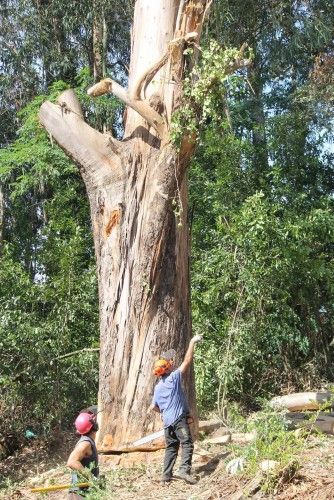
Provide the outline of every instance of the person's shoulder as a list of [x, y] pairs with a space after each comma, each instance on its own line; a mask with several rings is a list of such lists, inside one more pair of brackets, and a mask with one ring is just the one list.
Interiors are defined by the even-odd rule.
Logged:
[[93, 448], [90, 442], [87, 440], [80, 439], [76, 444], [73, 450], [72, 451], [68, 461], [68, 465], [71, 467], [70, 461], [76, 460], [80, 461], [84, 458], [87, 457], [91, 457], [93, 452]]
[[86, 448], [91, 448], [91, 447], [94, 442], [95, 445], [95, 442], [93, 438], [89, 436], [82, 436], [78, 442], [77, 441], [76, 447], [81, 446], [79, 447], [83, 449]]
[[177, 369], [173, 370], [169, 376], [172, 378], [170, 379], [176, 380], [180, 378], [181, 378], [182, 375], [180, 370], [179, 369], [178, 367]]

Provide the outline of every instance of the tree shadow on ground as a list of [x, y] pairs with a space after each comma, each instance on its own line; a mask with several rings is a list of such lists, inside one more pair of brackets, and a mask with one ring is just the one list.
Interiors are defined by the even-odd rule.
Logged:
[[229, 454], [230, 456], [230, 452], [222, 452], [224, 453], [219, 453], [212, 457], [207, 463], [200, 466], [198, 466], [194, 467], [194, 471], [197, 475], [201, 473], [204, 477], [205, 476], [212, 474], [216, 469], [223, 459], [225, 459]]

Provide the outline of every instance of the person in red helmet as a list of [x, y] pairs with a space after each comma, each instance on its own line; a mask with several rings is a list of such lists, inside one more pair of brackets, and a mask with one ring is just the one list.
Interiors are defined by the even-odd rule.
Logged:
[[189, 426], [188, 418], [188, 406], [182, 386], [182, 381], [183, 375], [189, 368], [193, 359], [195, 344], [202, 340], [202, 336], [196, 335], [191, 340], [183, 361], [177, 369], [174, 369], [175, 350], [170, 350], [169, 352], [162, 354], [161, 358], [155, 363], [153, 372], [156, 376], [160, 377], [159, 381], [155, 387], [153, 399], [150, 409], [160, 413], [163, 421], [166, 446], [162, 479], [162, 483], [166, 484], [170, 482], [173, 476], [173, 468], [177, 457], [180, 444], [182, 448], [181, 462], [178, 473], [174, 475], [175, 478], [181, 479], [190, 484], [194, 484], [198, 481], [190, 474], [191, 469], [193, 450], [194, 446]]
[[96, 434], [98, 430], [97, 415], [97, 407], [90, 407], [81, 412], [76, 419], [74, 424], [76, 429], [76, 433], [81, 436], [70, 455], [66, 465], [72, 469], [72, 486], [69, 493], [69, 499], [74, 500], [82, 499], [85, 495], [87, 488], [78, 488], [75, 483], [97, 480], [99, 476], [98, 455], [95, 440]]

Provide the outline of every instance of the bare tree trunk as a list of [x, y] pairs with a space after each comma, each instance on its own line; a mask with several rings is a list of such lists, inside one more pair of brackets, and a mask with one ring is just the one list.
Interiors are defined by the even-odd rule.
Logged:
[[254, 94], [252, 101], [252, 131], [254, 151], [254, 177], [257, 183], [259, 182], [262, 189], [266, 190], [267, 183], [266, 178], [268, 170], [268, 152], [265, 126], [266, 122], [263, 99], [263, 85], [261, 79], [261, 72], [257, 56], [255, 58], [249, 72], [250, 81]]
[[107, 28], [105, 20], [105, 16], [103, 10], [101, 12], [101, 6], [97, 4], [96, 0], [93, 3], [94, 16], [93, 23], [93, 48], [92, 52], [93, 58], [93, 74], [95, 82], [99, 80], [105, 76], [106, 70], [106, 54], [107, 32]]
[[[191, 335], [188, 258], [189, 252], [188, 210], [186, 170], [194, 145], [185, 138], [179, 152], [172, 146], [169, 139], [169, 126], [171, 114], [180, 103], [184, 50], [189, 41], [198, 41], [207, 0], [137, 0], [135, 5], [129, 85], [128, 91], [109, 79], [103, 80], [88, 91], [93, 97], [111, 91], [128, 106], [124, 140], [120, 142], [108, 135], [95, 131], [84, 122], [80, 106], [73, 92], [67, 90], [59, 97], [59, 106], [47, 102], [41, 107], [40, 116], [42, 123], [64, 150], [78, 165], [86, 186], [91, 208], [98, 273], [100, 314], [100, 380], [99, 403], [104, 409], [100, 421], [100, 445], [102, 449], [138, 438], [146, 432], [160, 427], [162, 422], [147, 413], [155, 382], [152, 372], [152, 364], [162, 350], [173, 347], [178, 351], [178, 362], [182, 359]], [[185, 382], [191, 409], [196, 417], [194, 379], [192, 371]]]

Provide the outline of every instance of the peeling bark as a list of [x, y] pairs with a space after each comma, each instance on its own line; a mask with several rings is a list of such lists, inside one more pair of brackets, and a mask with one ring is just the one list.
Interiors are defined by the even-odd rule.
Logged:
[[[151, 371], [154, 359], [163, 351], [173, 347], [177, 349], [178, 361], [182, 360], [191, 336], [188, 257], [189, 253], [188, 206], [186, 169], [194, 147], [189, 141], [183, 151], [178, 152], [170, 143], [169, 136], [170, 117], [181, 96], [184, 61], [183, 50], [187, 40], [198, 39], [205, 10], [210, 2], [206, 0], [137, 0], [135, 6], [129, 84], [129, 88], [125, 89], [110, 79], [103, 80], [89, 90], [91, 97], [111, 91], [128, 106], [124, 140], [117, 141], [109, 135], [98, 133], [84, 122], [80, 106], [72, 90], [61, 95], [56, 105], [46, 102], [41, 107], [40, 118], [44, 126], [63, 149], [77, 164], [85, 182], [90, 203], [98, 273], [101, 341], [100, 348], [100, 367], [99, 404], [104, 410], [100, 415], [99, 446], [105, 451], [124, 442], [130, 442], [161, 427], [160, 418], [146, 413], [151, 401], [155, 381]], [[193, 371], [189, 372], [185, 384], [192, 413], [196, 415]], [[177, 218], [173, 210], [173, 200], [180, 204]]]

